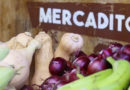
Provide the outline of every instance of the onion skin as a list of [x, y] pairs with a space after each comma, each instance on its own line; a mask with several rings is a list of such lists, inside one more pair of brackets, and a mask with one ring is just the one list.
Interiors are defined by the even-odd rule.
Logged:
[[88, 56], [82, 51], [76, 51], [74, 54], [74, 59], [75, 59], [82, 56]]
[[93, 53], [94, 54], [90, 54], [88, 57], [90, 61], [96, 60], [94, 59], [98, 56], [97, 55]]
[[88, 63], [89, 65], [90, 61], [87, 56], [83, 56], [76, 58], [73, 62], [73, 67], [75, 68], [79, 67], [81, 69], [79, 70], [85, 69], [85, 71], [88, 67]]
[[122, 47], [123, 45], [119, 43], [115, 42], [116, 43], [111, 43], [109, 46], [110, 49], [112, 49], [112, 52], [113, 54], [119, 52], [119, 51]]
[[89, 63], [87, 71], [88, 75], [90, 75], [97, 72], [104, 70], [108, 68], [107, 66], [108, 66], [106, 61], [103, 59], [98, 58], [98, 59], [95, 60]]
[[117, 60], [126, 60], [130, 62], [130, 55], [129, 55], [122, 53], [115, 53], [113, 56], [114, 59]]
[[128, 45], [123, 46], [120, 51], [121, 52], [125, 54], [130, 55], [130, 44], [126, 44]]
[[64, 74], [64, 72], [67, 68], [67, 61], [64, 59], [60, 57], [56, 57], [58, 58], [53, 58], [51, 62], [50, 61], [49, 70], [52, 75], [56, 75], [60, 76]]

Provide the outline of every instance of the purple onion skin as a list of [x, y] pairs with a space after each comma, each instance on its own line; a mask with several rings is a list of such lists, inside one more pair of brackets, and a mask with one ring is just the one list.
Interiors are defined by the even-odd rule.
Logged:
[[115, 42], [116, 43], [111, 43], [109, 46], [110, 49], [112, 49], [112, 52], [113, 54], [119, 52], [119, 51], [122, 47], [123, 45], [119, 43]]
[[130, 62], [130, 55], [129, 55], [122, 53], [115, 53], [113, 56], [114, 59], [117, 60], [128, 60], [126, 61]]
[[98, 58], [98, 59], [95, 60], [89, 63], [87, 71], [87, 74], [90, 75], [100, 71], [104, 70], [108, 68], [108, 64], [107, 64], [106, 60]]
[[56, 57], [58, 58], [53, 58], [51, 62], [50, 61], [49, 70], [52, 75], [55, 75], [62, 76], [67, 68], [67, 61], [64, 59], [60, 57]]
[[95, 54], [90, 54], [88, 57], [90, 61], [96, 60], [94, 59], [98, 56]]
[[121, 49], [120, 52], [124, 54], [130, 55], [130, 44], [126, 44], [128, 45], [124, 45]]
[[76, 51], [74, 54], [74, 59], [75, 59], [82, 56], [87, 56], [87, 54], [86, 54], [82, 51]]
[[88, 65], [90, 62], [89, 58], [86, 56], [81, 56], [77, 58], [73, 61], [72, 66], [75, 68], [79, 67], [81, 69], [79, 70], [85, 69], [86, 70], [88, 66]]

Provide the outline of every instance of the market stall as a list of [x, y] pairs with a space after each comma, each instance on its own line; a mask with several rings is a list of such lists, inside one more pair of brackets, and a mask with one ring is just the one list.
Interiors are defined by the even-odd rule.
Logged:
[[130, 0], [65, 0], [1, 0], [0, 3], [0, 74], [0, 90], [127, 90], [130, 84], [130, 32]]

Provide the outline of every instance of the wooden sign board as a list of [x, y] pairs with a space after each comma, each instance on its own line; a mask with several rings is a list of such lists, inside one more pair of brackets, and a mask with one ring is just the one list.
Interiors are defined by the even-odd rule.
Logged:
[[125, 41], [130, 42], [130, 4], [105, 4], [87, 3], [52, 3], [28, 2], [27, 4], [31, 19], [31, 20], [33, 27], [37, 27], [38, 25], [45, 30], [51, 30], [51, 29], [55, 30], [64, 31], [82, 34], [93, 36], [106, 38], [116, 40]]

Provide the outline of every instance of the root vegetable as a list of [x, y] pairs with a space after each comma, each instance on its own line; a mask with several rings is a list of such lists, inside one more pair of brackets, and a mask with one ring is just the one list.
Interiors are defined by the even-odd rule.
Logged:
[[28, 46], [27, 48], [21, 49], [11, 49], [8, 55], [5, 59], [0, 62], [0, 65], [4, 66], [8, 66], [12, 65], [14, 68], [15, 69], [19, 69], [17, 68], [23, 67], [18, 73], [20, 74], [18, 75], [17, 75], [11, 80], [10, 85], [11, 86], [17, 87], [15, 88], [19, 90], [22, 86], [23, 88], [24, 83], [25, 83], [29, 76], [30, 69], [30, 65], [32, 61], [32, 57], [36, 49], [39, 49], [41, 46], [39, 42], [35, 40], [32, 40]]
[[55, 57], [61, 57], [67, 60], [69, 60], [71, 54], [75, 52], [80, 50], [82, 48], [83, 44], [83, 38], [78, 34], [71, 33], [67, 33], [62, 36], [64, 37], [62, 37], [58, 47], [57, 48], [55, 52]]
[[[42, 45], [40, 49], [36, 52], [35, 57], [35, 71], [34, 75], [32, 79], [32, 83], [31, 81], [32, 84], [41, 85], [45, 79], [49, 77], [50, 75], [49, 70], [49, 66], [50, 62], [53, 57], [52, 42], [52, 40], [50, 36], [44, 32], [40, 32], [35, 38], [36, 40], [42, 43]], [[39, 87], [35, 87], [35, 86], [33, 87], [34, 89], [35, 90]]]
[[17, 37], [12, 38], [12, 40], [8, 42], [7, 43], [8, 47], [12, 49], [17, 49], [26, 48], [30, 42], [33, 38], [31, 37], [31, 33], [27, 32], [23, 33], [21, 33], [16, 36]]
[[9, 85], [4, 89], [7, 90], [16, 90], [16, 88], [12, 86], [9, 86]]
[[31, 33], [29, 32], [23, 32], [25, 33], [21, 33], [16, 36], [17, 37], [12, 37], [9, 41], [5, 42], [1, 42], [0, 46], [1, 45], [2, 46], [6, 46], [11, 49], [19, 49], [26, 48], [30, 42], [33, 38], [31, 37]]

